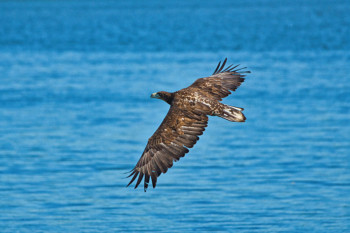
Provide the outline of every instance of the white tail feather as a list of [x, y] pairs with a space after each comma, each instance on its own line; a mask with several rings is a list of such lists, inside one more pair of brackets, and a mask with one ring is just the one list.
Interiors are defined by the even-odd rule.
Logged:
[[224, 107], [223, 112], [219, 115], [218, 116], [230, 121], [237, 122], [243, 122], [247, 119], [241, 111], [243, 111], [243, 108], [234, 107], [232, 106], [224, 105]]

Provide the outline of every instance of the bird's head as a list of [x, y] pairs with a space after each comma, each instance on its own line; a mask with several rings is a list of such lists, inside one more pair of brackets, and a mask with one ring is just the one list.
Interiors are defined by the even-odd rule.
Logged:
[[150, 97], [153, 98], [161, 99], [161, 94], [157, 92], [156, 93], [152, 93]]
[[161, 91], [159, 92], [154, 93], [149, 97], [153, 98], [160, 99], [168, 103], [168, 104], [172, 104], [171, 103], [173, 99], [173, 93], [165, 92], [166, 91]]

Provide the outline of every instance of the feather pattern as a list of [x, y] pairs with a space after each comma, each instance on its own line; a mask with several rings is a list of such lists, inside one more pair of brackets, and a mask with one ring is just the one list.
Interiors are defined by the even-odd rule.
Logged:
[[[144, 179], [144, 192], [148, 187], [150, 178], [154, 189], [156, 186], [158, 177], [172, 167], [174, 161], [178, 161], [182, 157], [189, 152], [188, 148], [192, 148], [198, 140], [207, 126], [208, 120], [208, 115], [215, 115], [220, 116], [222, 110], [225, 114], [229, 114], [234, 111], [229, 109], [219, 102], [225, 97], [231, 94], [231, 91], [235, 91], [244, 81], [244, 77], [243, 73], [249, 73], [249, 71], [240, 71], [245, 68], [237, 69], [239, 65], [225, 67], [227, 61], [227, 57], [223, 62], [219, 62], [212, 76], [198, 79], [190, 86], [173, 93], [163, 92], [157, 92], [154, 98], [158, 98], [163, 100], [171, 106], [165, 118], [156, 131], [149, 139], [145, 149], [141, 157], [133, 169], [128, 177], [133, 177], [127, 186], [131, 184], [136, 180], [135, 189]], [[244, 110], [241, 108], [233, 107], [236, 113]], [[223, 118], [235, 121], [235, 118], [230, 118], [225, 115]]]

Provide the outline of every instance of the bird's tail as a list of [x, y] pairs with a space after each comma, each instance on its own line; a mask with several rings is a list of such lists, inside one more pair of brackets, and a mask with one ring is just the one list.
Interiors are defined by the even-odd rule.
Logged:
[[246, 118], [242, 112], [245, 109], [241, 108], [227, 105], [223, 105], [223, 109], [222, 110], [218, 116], [230, 121], [237, 122], [243, 122], [247, 119]]

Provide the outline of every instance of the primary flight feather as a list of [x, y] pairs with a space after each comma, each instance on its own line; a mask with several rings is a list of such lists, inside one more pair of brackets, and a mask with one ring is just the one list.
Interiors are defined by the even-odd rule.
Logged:
[[251, 73], [248, 71], [242, 71], [242, 68], [237, 69], [238, 65], [225, 67], [227, 59], [222, 63], [220, 61], [213, 74], [209, 77], [197, 79], [193, 84], [188, 87], [172, 93], [162, 91], [152, 94], [150, 98], [157, 98], [166, 102], [171, 106], [166, 116], [161, 124], [154, 134], [149, 138], [148, 143], [141, 157], [133, 169], [128, 177], [133, 176], [127, 187], [137, 179], [135, 187], [136, 189], [144, 178], [144, 192], [148, 187], [149, 181], [152, 180], [153, 189], [156, 187], [157, 179], [161, 173], [166, 173], [168, 169], [172, 167], [174, 161], [177, 161], [189, 151], [199, 139], [198, 135], [202, 135], [208, 121], [208, 115], [213, 116], [218, 116], [230, 121], [239, 122], [244, 122], [246, 119], [242, 112], [243, 108], [230, 106], [220, 103], [221, 99], [226, 97], [238, 88], [244, 80], [244, 73]]

